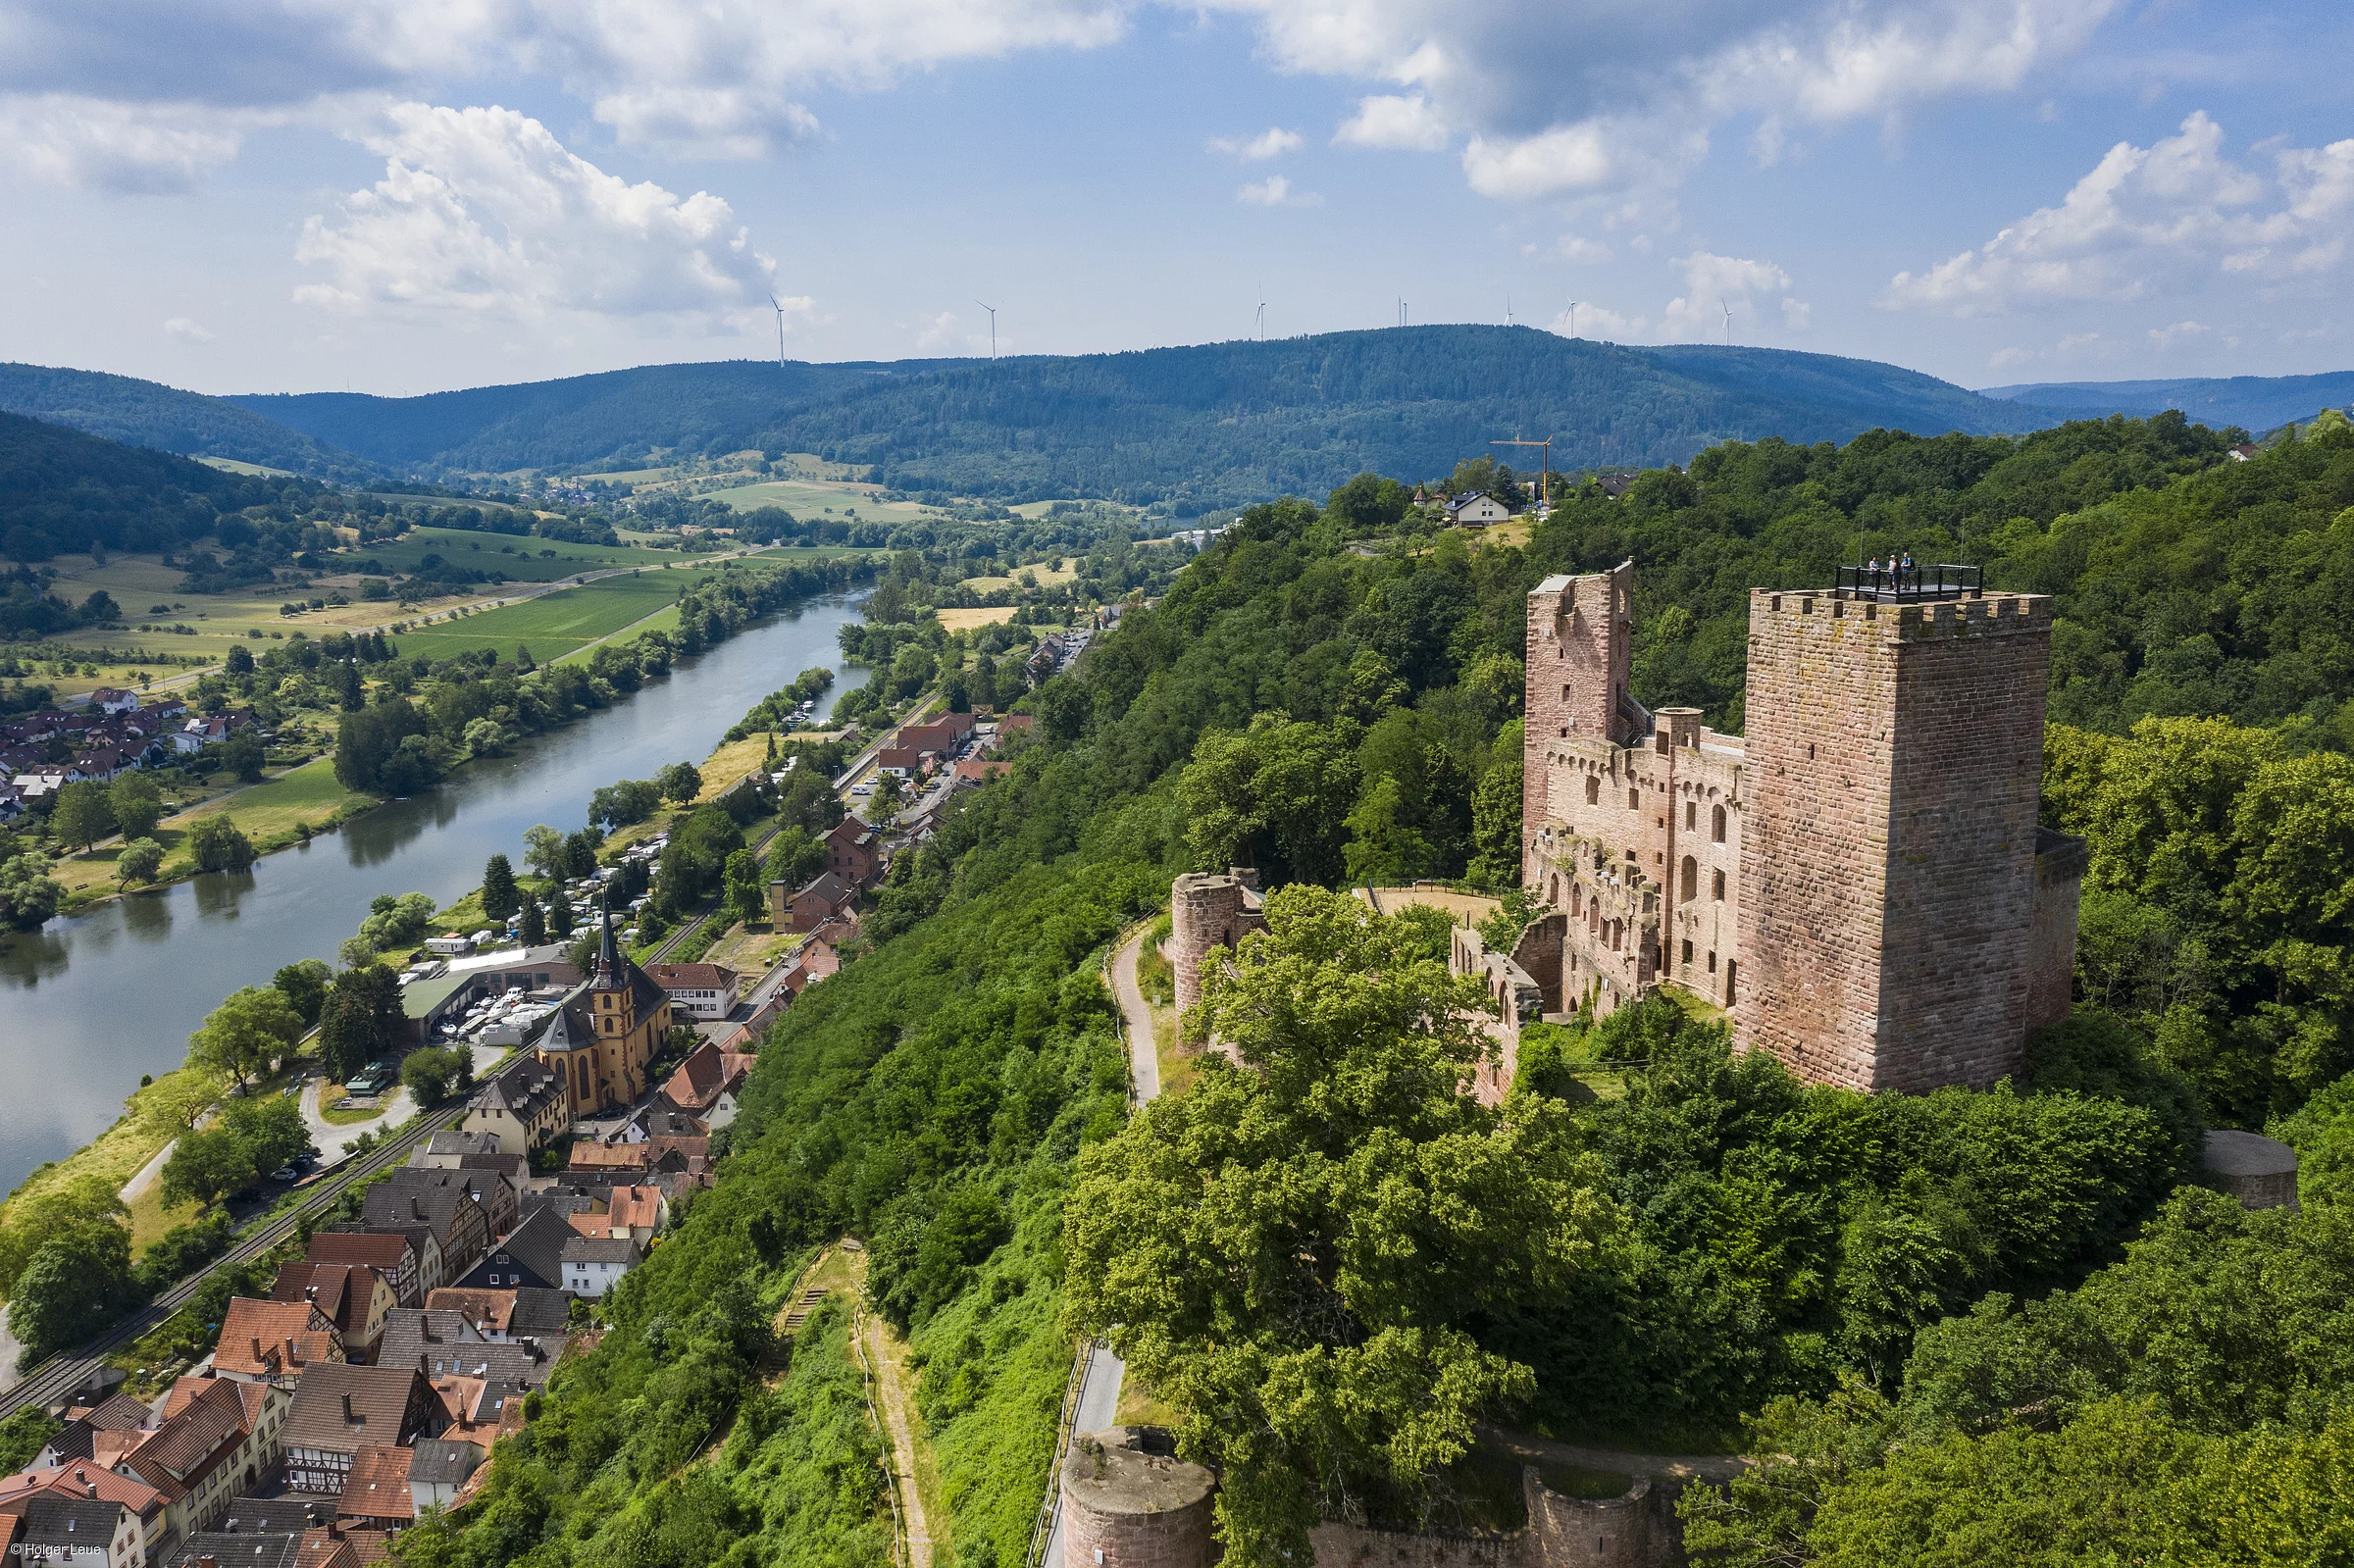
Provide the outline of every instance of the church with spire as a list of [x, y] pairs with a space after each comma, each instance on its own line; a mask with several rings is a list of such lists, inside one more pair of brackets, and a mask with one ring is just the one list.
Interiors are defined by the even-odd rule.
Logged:
[[572, 1116], [591, 1116], [630, 1105], [647, 1088], [647, 1067], [673, 1021], [670, 999], [660, 986], [619, 949], [608, 902], [602, 913], [599, 945], [591, 974], [564, 998], [532, 1047], [536, 1058], [563, 1084]]

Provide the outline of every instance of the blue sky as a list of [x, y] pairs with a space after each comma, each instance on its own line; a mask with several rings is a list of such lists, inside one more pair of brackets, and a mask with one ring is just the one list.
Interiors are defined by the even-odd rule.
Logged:
[[2327, 371], [2354, 366], [2354, 108], [2343, 82], [2354, 35], [2349, 9], [2061, 0], [1222, 0], [1191, 9], [1110, 0], [295, 0], [249, 4], [0, 0], [0, 256], [15, 286], [0, 317], [0, 358], [111, 370], [208, 391], [351, 389], [400, 394], [668, 361], [773, 355], [779, 296], [793, 358], [896, 358], [987, 352], [989, 300], [1003, 353], [1114, 350], [1249, 335], [1263, 298], [1269, 335], [1389, 325], [1513, 318], [1623, 341], [1723, 340], [1728, 305], [1734, 340], [1885, 359], [1968, 383]]

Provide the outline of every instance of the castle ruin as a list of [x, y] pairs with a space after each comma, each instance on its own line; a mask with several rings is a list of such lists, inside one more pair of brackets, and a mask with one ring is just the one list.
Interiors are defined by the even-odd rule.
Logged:
[[[1710, 731], [1695, 708], [1646, 709], [1630, 692], [1632, 562], [1606, 573], [1549, 578], [1528, 596], [1522, 882], [1544, 913], [1512, 957], [1557, 1010], [1583, 1005], [1603, 1016], [1658, 986], [1674, 986], [1730, 1013], [1738, 1045], [1769, 1050], [1807, 1081], [1863, 1090], [1989, 1085], [2019, 1067], [2029, 1036], [2069, 1011], [2084, 843], [2036, 825], [2052, 609], [2044, 595], [1985, 593], [1971, 569], [1939, 568], [1898, 583], [1883, 575], [1844, 572], [1834, 588], [1752, 591], [1745, 737]], [[1458, 942], [1458, 970], [1500, 967]], [[1509, 1051], [1520, 1019], [1502, 1029]]]

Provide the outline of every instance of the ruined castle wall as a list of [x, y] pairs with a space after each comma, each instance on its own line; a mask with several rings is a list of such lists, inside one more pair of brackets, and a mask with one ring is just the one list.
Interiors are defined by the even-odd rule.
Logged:
[[1735, 1020], [1743, 1043], [1771, 1050], [1805, 1079], [1861, 1089], [1921, 1089], [1949, 1083], [1984, 1085], [2017, 1066], [2025, 1035], [2044, 689], [2049, 677], [2049, 601], [2026, 595], [1899, 606], [1761, 590], [1753, 594], [1746, 743], [1751, 817], [1741, 847], [1740, 949], [1747, 959]]
[[1524, 849], [1531, 830], [1552, 813], [1544, 749], [1546, 742], [1572, 739], [1607, 743], [1623, 738], [1625, 727], [1619, 716], [1619, 699], [1627, 693], [1631, 663], [1631, 561], [1607, 574], [1550, 577], [1527, 599], [1523, 810]]
[[1742, 741], [1705, 730], [1695, 709], [1663, 709], [1653, 733], [1631, 746], [1572, 736], [1546, 740], [1542, 750], [1549, 813], [1531, 824], [1526, 885], [1546, 905], [1565, 917], [1559, 1008], [1588, 1004], [1604, 1017], [1653, 984], [1667, 980], [1724, 1006], [1736, 978], [1744, 802]]

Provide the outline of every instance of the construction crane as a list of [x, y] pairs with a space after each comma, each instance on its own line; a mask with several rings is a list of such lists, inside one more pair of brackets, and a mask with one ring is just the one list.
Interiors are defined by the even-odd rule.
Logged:
[[1541, 441], [1520, 439], [1501, 440], [1491, 440], [1489, 444], [1528, 447], [1538, 447], [1543, 449], [1543, 466], [1537, 512], [1538, 519], [1542, 521], [1550, 507], [1550, 448], [1552, 437]]

